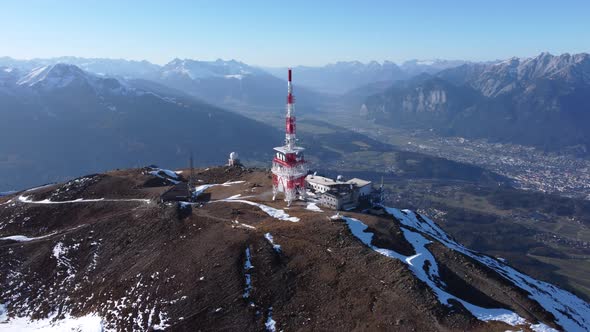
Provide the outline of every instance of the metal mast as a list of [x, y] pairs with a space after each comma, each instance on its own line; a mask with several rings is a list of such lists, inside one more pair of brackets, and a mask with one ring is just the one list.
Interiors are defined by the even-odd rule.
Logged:
[[273, 148], [276, 151], [272, 166], [273, 180], [273, 201], [276, 197], [277, 193], [282, 192], [285, 196], [285, 201], [290, 205], [293, 200], [297, 199], [297, 196], [302, 199], [306, 198], [305, 178], [308, 172], [303, 153], [305, 149], [296, 145], [296, 119], [294, 115], [294, 100], [292, 84], [292, 71], [288, 68], [288, 88], [285, 129], [285, 146]]
[[188, 184], [189, 190], [190, 192], [194, 188], [195, 182], [194, 166], [193, 161], [193, 155], [192, 151], [191, 151], [189, 159], [189, 165], [190, 171]]
[[294, 116], [294, 98], [292, 92], [292, 72], [290, 68], [288, 70], [288, 91], [287, 102], [286, 125], [286, 136], [285, 143], [287, 147], [291, 149], [295, 146], [296, 140], [296, 120]]

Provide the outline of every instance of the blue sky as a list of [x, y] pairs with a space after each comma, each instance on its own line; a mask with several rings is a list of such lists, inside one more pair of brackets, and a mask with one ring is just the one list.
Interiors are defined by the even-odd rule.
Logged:
[[534, 1], [479, 1], [331, 1], [327, 0], [271, 1], [196, 1], [28, 0], [1, 0], [0, 5], [0, 55], [20, 58], [51, 57], [64, 55], [137, 59], [143, 59], [162, 64], [175, 57], [207, 60], [233, 58], [250, 64], [272, 66], [301, 65], [320, 65], [341, 60], [379, 61], [388, 60], [399, 62], [413, 58], [422, 59], [442, 58], [446, 59], [489, 60], [520, 56], [530, 56], [546, 51], [556, 54], [590, 52], [590, 0]]

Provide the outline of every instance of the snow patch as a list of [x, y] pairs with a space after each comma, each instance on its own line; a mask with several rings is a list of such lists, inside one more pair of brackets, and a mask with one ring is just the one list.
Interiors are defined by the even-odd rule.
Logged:
[[556, 321], [564, 330], [569, 331], [587, 330], [590, 325], [590, 305], [571, 293], [545, 282], [537, 280], [525, 274], [518, 271], [504, 263], [491, 257], [480, 254], [466, 248], [449, 237], [441, 228], [428, 218], [422, 215], [417, 215], [413, 212], [409, 210], [401, 210], [385, 207], [386, 211], [397, 219], [404, 225], [415, 229], [434, 238], [443, 244], [452, 249], [476, 260], [492, 269], [505, 278], [509, 280], [518, 287], [529, 293], [529, 298], [536, 301], [546, 310], [551, 313], [556, 317]]
[[54, 247], [52, 251], [53, 252], [53, 256], [59, 261], [60, 260], [60, 256], [64, 254], [65, 253], [62, 242], [58, 242]]
[[542, 323], [538, 323], [540, 324], [536, 324], [530, 325], [531, 330], [532, 330], [535, 332], [558, 332], [558, 330], [552, 328]]
[[266, 233], [264, 236], [267, 240], [273, 247], [274, 250], [279, 253], [281, 252], [281, 246], [277, 244], [275, 244], [273, 236], [269, 233]]
[[191, 202], [181, 201], [178, 203], [180, 204], [180, 208], [183, 209], [191, 207], [191, 206], [196, 203]]
[[272, 317], [273, 308], [269, 306], [267, 319], [265, 325], [267, 331], [272, 332], [276, 332], [276, 322]]
[[308, 206], [307, 204], [306, 209], [311, 211], [318, 212], [324, 212], [315, 204], [317, 203], [308, 203]]
[[31, 86], [36, 83], [42, 80], [49, 70], [48, 69], [52, 66], [46, 65], [48, 66], [43, 66], [35, 68], [28, 74], [17, 82], [17, 85], [27, 85]]
[[218, 185], [216, 184], [207, 184], [203, 185], [197, 186], [193, 192], [193, 198], [196, 198], [202, 194], [205, 190], [209, 188]]
[[149, 170], [149, 174], [160, 178], [171, 182], [175, 184], [181, 183], [180, 182], [179, 177], [177, 173], [171, 170], [159, 168], [152, 167], [150, 172]]
[[153, 326], [153, 329], [156, 330], [164, 330], [170, 326], [171, 325], [167, 323], [168, 319], [167, 315], [163, 312], [160, 311], [160, 313], [158, 315], [160, 322], [159, 324]]
[[[48, 238], [54, 235], [60, 233], [58, 232], [55, 232], [41, 236], [35, 237], [30, 237], [22, 235], [16, 235], [4, 237], [0, 238], [0, 240], [10, 240], [20, 242], [26, 242]], [[60, 232], [67, 232], [75, 230], [81, 227], [86, 226], [85, 224], [70, 228]]]
[[246, 285], [244, 290], [243, 297], [244, 298], [246, 299], [250, 297], [250, 294], [252, 290], [251, 275], [250, 270], [254, 267], [251, 263], [250, 247], [246, 248], [245, 253], [246, 259], [244, 265], [244, 269], [245, 281]]
[[36, 237], [29, 237], [22, 235], [16, 235], [4, 237], [0, 238], [0, 240], [10, 240], [20, 242], [25, 242], [42, 239], [49, 237], [58, 233], [56, 232], [42, 236]]
[[246, 261], [244, 267], [245, 270], [248, 270], [253, 268], [254, 267], [251, 263], [251, 257], [250, 250], [248, 247], [245, 252], [246, 256]]
[[294, 222], [298, 222], [301, 220], [297, 217], [293, 217], [286, 213], [284, 210], [280, 209], [273, 208], [269, 206], [262, 204], [240, 199], [223, 199], [212, 202], [237, 202], [259, 207], [263, 211], [272, 217], [280, 220]]
[[225, 186], [229, 186], [231, 185], [244, 183], [246, 181], [230, 181], [223, 183], [220, 185]]
[[226, 75], [223, 77], [230, 79], [235, 79], [242, 80], [244, 76], [244, 75], [239, 74], [235, 74], [233, 75]]
[[436, 61], [430, 60], [417, 60], [416, 63], [417, 64], [419, 65], [430, 66], [436, 63], [434, 62]]
[[66, 315], [64, 319], [55, 320], [57, 313], [52, 317], [36, 320], [31, 320], [25, 317], [18, 317], [7, 319], [6, 313], [2, 314], [4, 308], [0, 305], [0, 331], [31, 331], [54, 332], [70, 331], [89, 332], [104, 332], [103, 319], [96, 314], [90, 314], [85, 316], [77, 317]]
[[45, 188], [50, 187], [55, 185], [55, 183], [49, 183], [51, 184], [47, 184], [35, 187], [25, 190], [25, 192], [29, 192], [34, 191], [36, 190]]
[[22, 195], [18, 197], [19, 201], [23, 203], [34, 204], [61, 204], [82, 203], [105, 202], [140, 202], [148, 204], [152, 201], [149, 199], [107, 199], [103, 198], [97, 199], [85, 199], [81, 198], [73, 200], [65, 201], [53, 201], [46, 199], [39, 201], [34, 201], [28, 196], [24, 196]]
[[36, 68], [17, 81], [17, 85], [30, 87], [37, 86], [48, 89], [59, 88], [63, 88], [76, 81], [88, 83], [95, 88], [96, 82], [95, 76], [86, 74], [79, 68], [75, 66], [61, 63]]
[[6, 305], [0, 304], [0, 325], [8, 319], [7, 310], [5, 306]]
[[[230, 186], [236, 184], [244, 183], [246, 181], [230, 181], [220, 184], [206, 184], [198, 186], [197, 186], [193, 192], [193, 198], [196, 198], [209, 188], [216, 186], [226, 186], [224, 187]], [[230, 199], [233, 197], [239, 197], [239, 194], [233, 196], [228, 199]]]
[[342, 216], [338, 213], [328, 218], [332, 219], [330, 220], [337, 220], [342, 219]]
[[69, 258], [66, 257], [66, 254], [72, 249], [76, 249], [79, 247], [79, 243], [71, 247], [66, 247], [62, 242], [58, 242], [54, 247], [52, 251], [52, 256], [56, 259], [58, 268], [63, 266], [66, 270], [67, 276], [65, 277], [64, 282], [70, 281], [74, 279], [76, 271]]
[[438, 298], [441, 303], [450, 306], [449, 300], [454, 300], [459, 302], [477, 318], [483, 321], [501, 321], [512, 326], [519, 325], [526, 323], [524, 319], [515, 313], [505, 309], [490, 309], [477, 306], [454, 296], [445, 291], [446, 285], [441, 279], [439, 275], [438, 265], [434, 257], [426, 247], [431, 241], [427, 240], [424, 236], [405, 227], [401, 227], [403, 233], [406, 239], [413, 247], [416, 254], [411, 256], [405, 256], [393, 250], [377, 247], [371, 244], [372, 239], [374, 234], [366, 231], [368, 227], [358, 219], [343, 216], [353, 235], [370, 248], [382, 255], [399, 260], [405, 263], [416, 277], [427, 284], [431, 288]]
[[254, 230], [257, 228], [253, 226], [247, 224], [241, 223], [237, 220], [234, 220], [233, 223], [234, 225], [231, 227], [238, 227], [250, 229]]

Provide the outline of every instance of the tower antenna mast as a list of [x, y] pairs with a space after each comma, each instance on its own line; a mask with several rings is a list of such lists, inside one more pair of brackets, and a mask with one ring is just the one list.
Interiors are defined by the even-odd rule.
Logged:
[[280, 147], [274, 147], [275, 155], [273, 159], [272, 169], [273, 177], [273, 200], [276, 199], [277, 193], [283, 192], [288, 205], [299, 196], [300, 199], [306, 200], [305, 178], [308, 172], [307, 164], [304, 158], [304, 148], [296, 145], [296, 119], [294, 113], [294, 104], [295, 100], [293, 95], [292, 78], [292, 71], [290, 67], [288, 70], [288, 83], [287, 87], [288, 91], [286, 110], [285, 133], [285, 145]]

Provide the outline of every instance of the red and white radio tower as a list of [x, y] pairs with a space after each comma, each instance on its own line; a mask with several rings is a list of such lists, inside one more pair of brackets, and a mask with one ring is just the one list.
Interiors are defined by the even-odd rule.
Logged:
[[303, 154], [304, 148], [296, 146], [296, 120], [294, 114], [294, 98], [292, 92], [292, 78], [291, 69], [288, 69], [288, 89], [286, 119], [286, 134], [284, 146], [273, 148], [276, 152], [272, 165], [273, 181], [273, 200], [276, 199], [277, 192], [283, 192], [288, 205], [298, 197], [305, 200], [306, 196], [305, 180], [308, 170]]

